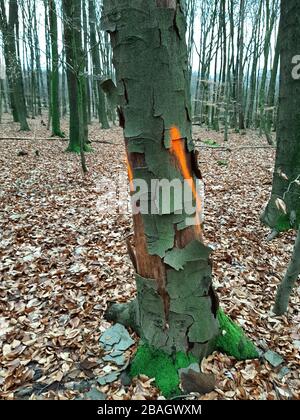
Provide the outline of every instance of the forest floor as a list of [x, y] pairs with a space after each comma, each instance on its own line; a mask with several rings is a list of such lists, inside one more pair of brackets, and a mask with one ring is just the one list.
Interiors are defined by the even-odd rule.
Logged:
[[[114, 144], [93, 143], [94, 152], [87, 154], [88, 175], [83, 176], [78, 155], [64, 153], [67, 143], [61, 140], [36, 140], [50, 135], [38, 119], [30, 122], [34, 132], [22, 134], [11, 124], [0, 124], [0, 138], [27, 136], [28, 140], [0, 140], [0, 398], [61, 399], [94, 398], [95, 394], [88, 393], [90, 387], [103, 393], [109, 399], [152, 399], [161, 398], [152, 381], [144, 377], [135, 379], [129, 387], [122, 384], [120, 378], [109, 385], [95, 385], [98, 377], [121, 369], [103, 360], [103, 351], [99, 344], [99, 336], [111, 325], [102, 318], [108, 302], [117, 300], [123, 303], [135, 295], [134, 273], [127, 254], [125, 239], [132, 232], [131, 215], [111, 214], [102, 211], [98, 201], [102, 191], [101, 182], [105, 176], [113, 181], [119, 173], [127, 176], [121, 129], [100, 130], [95, 123], [90, 129], [91, 140], [108, 141]], [[271, 312], [277, 287], [284, 274], [291, 255], [295, 234], [292, 230], [269, 243], [266, 239], [270, 231], [260, 224], [259, 217], [270, 193], [275, 150], [253, 148], [228, 151], [200, 148], [199, 161], [206, 182], [205, 235], [207, 243], [213, 247], [214, 283], [223, 308], [240, 325], [259, 348], [265, 351], [269, 349], [282, 356], [284, 362], [275, 369], [267, 360], [238, 361], [219, 352], [213, 354], [202, 362], [203, 372], [214, 372], [217, 382], [215, 390], [203, 396], [194, 395], [189, 398], [205, 399], [300, 399], [300, 312], [300, 287], [293, 293], [287, 316], [275, 317]], [[232, 133], [226, 145], [233, 149], [243, 146], [266, 146], [266, 140], [250, 132], [243, 136]], [[223, 145], [222, 134], [195, 128], [194, 139], [211, 140]], [[127, 361], [135, 350], [134, 345], [126, 353]], [[27, 155], [19, 156], [19, 151], [25, 151]]]

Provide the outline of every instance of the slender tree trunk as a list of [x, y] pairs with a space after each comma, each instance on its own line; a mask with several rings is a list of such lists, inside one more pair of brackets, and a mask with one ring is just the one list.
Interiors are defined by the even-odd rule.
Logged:
[[88, 132], [86, 114], [86, 102], [84, 96], [85, 87], [84, 66], [84, 56], [82, 48], [81, 15], [81, 0], [76, 0], [71, 3], [67, 0], [63, 0], [64, 38], [68, 85], [70, 117], [70, 139], [67, 151], [79, 153], [90, 150], [87, 144], [87, 138]]
[[93, 65], [93, 75], [96, 80], [97, 85], [98, 101], [98, 113], [100, 124], [103, 129], [107, 129], [110, 127], [108, 122], [106, 106], [105, 97], [103, 90], [102, 92], [101, 83], [102, 72], [99, 51], [99, 44], [96, 39], [96, 24], [95, 1], [93, 0], [89, 0], [89, 15], [90, 37], [91, 53]]
[[18, 23], [18, 5], [16, 0], [10, 0], [9, 5], [9, 19], [7, 20], [4, 0], [0, 0], [0, 29], [3, 35], [4, 52], [8, 82], [9, 84], [11, 103], [14, 120], [20, 122], [20, 129], [27, 132], [29, 128], [27, 121], [27, 113], [22, 76], [21, 64], [17, 54], [15, 31]]
[[241, 0], [240, 3], [239, 38], [238, 39], [238, 62], [236, 67], [238, 72], [237, 89], [238, 118], [239, 124], [239, 130], [245, 130], [244, 111], [244, 53], [244, 35], [245, 13], [245, 0]]
[[49, 20], [50, 26], [51, 48], [52, 55], [51, 82], [51, 111], [52, 131], [52, 135], [55, 136], [64, 137], [60, 127], [60, 97], [59, 93], [60, 89], [60, 84], [59, 69], [60, 65], [59, 61], [58, 44], [58, 38], [57, 15], [56, 4], [55, 0], [48, 0], [49, 4]]
[[51, 92], [51, 47], [50, 49], [51, 42], [49, 32], [50, 32], [49, 23], [49, 19], [48, 0], [44, 0], [44, 12], [45, 28], [46, 50], [46, 77], [47, 95], [48, 101], [47, 99], [48, 107], [48, 115], [47, 128], [49, 131], [50, 127], [52, 118]]
[[36, 72], [36, 81], [37, 103], [37, 111], [38, 115], [42, 116], [42, 98], [44, 95], [44, 88], [42, 74], [41, 66], [40, 53], [40, 47], [38, 33], [37, 12], [35, 0], [34, 1], [34, 29], [33, 27], [34, 35], [35, 54]]
[[[264, 44], [264, 64], [259, 95], [259, 101], [260, 123], [260, 134], [266, 133], [266, 128], [265, 126], [266, 122], [265, 112], [266, 92], [266, 86], [268, 67], [268, 62], [269, 58], [271, 37], [275, 21], [275, 10], [270, 11], [270, 0], [266, 0], [266, 30]], [[275, 7], [275, 0], [273, 3], [273, 7]]]
[[84, 94], [86, 102], [86, 107], [85, 105], [86, 112], [86, 116], [87, 124], [91, 124], [91, 90], [90, 86], [89, 69], [89, 63], [88, 56], [89, 58], [88, 50], [89, 52], [88, 41], [88, 37], [87, 16], [86, 1], [82, 0], [83, 20], [83, 28], [84, 50], [85, 72], [86, 74], [85, 85], [85, 90]]
[[268, 91], [268, 95], [267, 102], [268, 108], [267, 112], [266, 119], [265, 131], [268, 143], [273, 144], [272, 136], [271, 133], [272, 123], [276, 117], [275, 106], [275, 99], [277, 79], [279, 63], [280, 55], [279, 40], [277, 40], [272, 70], [271, 73], [271, 77]]

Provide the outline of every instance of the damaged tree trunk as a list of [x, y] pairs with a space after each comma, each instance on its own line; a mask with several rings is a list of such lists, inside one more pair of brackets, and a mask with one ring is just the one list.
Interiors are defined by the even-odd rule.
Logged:
[[[186, 28], [182, 0], [104, 0], [102, 26], [111, 36], [116, 71], [120, 121], [124, 131], [130, 178], [133, 186], [139, 179], [145, 182], [150, 192], [145, 196], [140, 197], [140, 209], [151, 208], [157, 204], [155, 200], [159, 194], [158, 183], [163, 180], [180, 180], [182, 188], [188, 178], [194, 201], [200, 202], [195, 192], [196, 178], [202, 177], [197, 166], [191, 130], [191, 111], [187, 54], [185, 35]], [[181, 351], [190, 352], [200, 359], [213, 350], [219, 331], [217, 318], [218, 300], [212, 288], [210, 255], [211, 251], [203, 242], [197, 211], [192, 217], [198, 221], [194, 226], [187, 222], [187, 200], [182, 193], [179, 201], [175, 194], [168, 210], [158, 205], [157, 212], [142, 211], [134, 215], [134, 249], [128, 244], [136, 271], [137, 299], [127, 305], [113, 305], [108, 312], [110, 319], [133, 326], [144, 340], [152, 346], [171, 354]]]

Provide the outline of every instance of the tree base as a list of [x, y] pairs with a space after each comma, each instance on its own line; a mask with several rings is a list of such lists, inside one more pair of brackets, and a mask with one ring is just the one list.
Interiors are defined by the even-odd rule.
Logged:
[[288, 212], [287, 214], [283, 214], [276, 206], [276, 199], [281, 198], [280, 196], [273, 194], [270, 199], [263, 213], [260, 218], [262, 223], [267, 226], [279, 232], [285, 232], [291, 229], [297, 228], [300, 223], [300, 210], [293, 212]]
[[101, 129], [106, 130], [110, 129], [110, 127], [109, 123], [101, 123]]
[[19, 131], [24, 132], [30, 132], [31, 130], [29, 126], [21, 126]]
[[[67, 149], [66, 148], [66, 152], [74, 153], [79, 154], [81, 153], [81, 147], [77, 145], [69, 145]], [[90, 146], [86, 144], [83, 149], [84, 152], [87, 153], [93, 152], [93, 150]]]
[[[241, 327], [237, 326], [220, 308], [217, 313], [217, 317], [220, 327], [220, 334], [214, 342], [207, 343], [203, 348], [205, 351], [200, 358], [192, 354], [192, 352], [179, 352], [170, 355], [160, 349], [155, 348], [143, 340], [136, 353], [131, 365], [130, 374], [133, 377], [143, 374], [151, 378], [155, 378], [155, 383], [165, 397], [180, 395], [178, 370], [182, 368], [186, 368], [193, 363], [199, 363], [202, 359], [215, 350], [219, 350], [239, 360], [243, 360], [254, 359], [259, 357], [258, 351], [254, 345], [245, 335]], [[137, 325], [135, 316], [137, 301], [135, 300], [127, 304], [114, 304], [109, 307], [106, 313], [106, 320], [120, 323], [128, 328], [133, 328], [141, 338], [142, 332], [139, 325]]]
[[259, 357], [258, 351], [254, 345], [245, 335], [241, 327], [236, 324], [219, 308], [217, 315], [221, 330], [221, 334], [219, 336], [216, 341], [216, 348], [222, 352], [226, 353], [227, 355], [235, 357], [238, 360], [243, 360], [254, 359]]
[[65, 138], [65, 134], [63, 132], [59, 131], [54, 131], [56, 132], [52, 132], [51, 137], [54, 137]]
[[168, 398], [169, 397], [176, 396], [182, 394], [179, 388], [180, 380], [178, 370], [182, 368], [188, 368], [192, 363], [196, 363], [198, 362], [197, 358], [190, 354], [184, 354], [183, 352], [179, 352], [175, 355], [171, 356], [160, 350], [154, 348], [145, 343], [139, 346], [131, 365], [130, 372], [131, 377], [135, 377], [141, 374], [148, 376], [150, 378], [155, 378], [155, 383], [163, 395]]

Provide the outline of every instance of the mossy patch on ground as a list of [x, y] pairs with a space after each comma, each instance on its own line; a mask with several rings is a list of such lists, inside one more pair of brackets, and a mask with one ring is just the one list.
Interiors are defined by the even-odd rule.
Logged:
[[143, 374], [151, 378], [155, 378], [155, 383], [165, 397], [175, 396], [180, 394], [179, 383], [180, 382], [178, 370], [182, 368], [185, 368], [198, 361], [193, 355], [180, 352], [173, 357], [160, 350], [155, 349], [147, 344], [143, 344], [139, 346], [131, 366], [130, 375], [133, 377]]
[[246, 337], [241, 327], [236, 324], [219, 308], [217, 315], [221, 330], [221, 333], [217, 339], [216, 344], [216, 348], [221, 351], [240, 360], [254, 359], [259, 357], [258, 352], [256, 348], [252, 342]]
[[220, 147], [220, 143], [219, 145], [215, 140], [207, 139], [202, 141], [204, 142], [203, 143], [213, 148], [215, 147], [216, 148]]
[[[179, 384], [180, 380], [178, 370], [182, 368], [186, 368], [193, 363], [199, 363], [199, 360], [191, 354], [187, 354], [180, 352], [173, 356], [167, 354], [161, 350], [156, 349], [143, 342], [139, 347], [136, 353], [130, 369], [130, 376], [133, 377], [143, 374], [151, 378], [155, 378], [155, 384], [166, 398], [180, 394]], [[255, 346], [245, 335], [241, 327], [236, 324], [219, 308], [217, 316], [220, 327], [220, 334], [216, 341], [216, 349], [221, 351], [240, 360], [254, 359], [259, 357], [258, 352]]]

